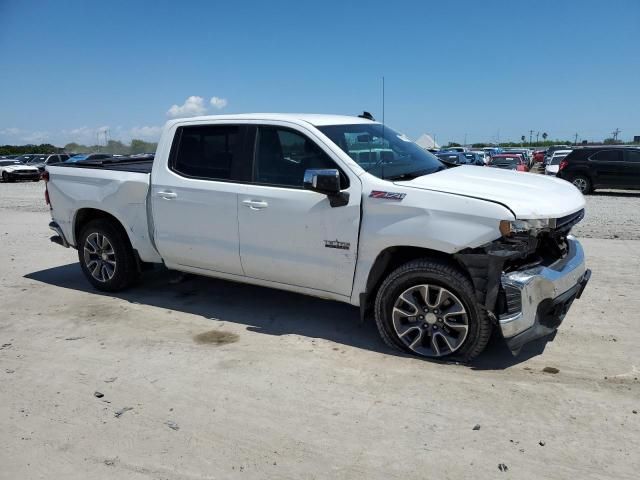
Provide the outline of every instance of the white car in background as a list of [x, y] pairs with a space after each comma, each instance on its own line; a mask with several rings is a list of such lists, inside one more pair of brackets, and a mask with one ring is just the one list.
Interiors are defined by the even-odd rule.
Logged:
[[24, 164], [18, 160], [12, 159], [2, 159], [0, 162], [0, 178], [6, 183], [18, 180], [24, 180], [39, 181], [40, 175], [38, 168]]
[[481, 156], [482, 159], [484, 163], [484, 165], [488, 165], [490, 161], [491, 157], [490, 156], [486, 151], [482, 150], [471, 150], [471, 153], [475, 153]]
[[558, 150], [554, 152], [549, 162], [545, 168], [545, 174], [548, 175], [556, 176], [559, 170], [559, 165], [562, 159], [564, 159], [568, 154], [572, 152], [572, 150]]

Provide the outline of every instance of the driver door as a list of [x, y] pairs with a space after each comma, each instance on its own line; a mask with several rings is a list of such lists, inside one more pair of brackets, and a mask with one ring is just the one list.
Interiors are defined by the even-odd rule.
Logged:
[[[361, 185], [355, 174], [350, 178], [331, 156], [330, 151], [321, 147], [311, 133], [274, 125], [261, 125], [256, 127], [256, 135], [252, 181], [242, 186], [238, 198], [240, 257], [243, 270], [248, 277], [329, 292], [347, 296], [351, 295], [357, 253], [360, 216]], [[317, 168], [340, 169], [342, 190], [349, 193], [348, 205], [332, 207], [326, 195], [303, 189], [304, 170]]]

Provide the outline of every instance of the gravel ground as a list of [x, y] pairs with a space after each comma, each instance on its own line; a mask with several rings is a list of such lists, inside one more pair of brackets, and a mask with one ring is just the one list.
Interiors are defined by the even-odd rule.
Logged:
[[637, 327], [640, 304], [640, 240], [603, 238], [621, 232], [633, 236], [629, 221], [638, 209], [638, 196], [591, 196], [584, 228], [597, 238], [582, 239], [593, 277], [581, 300], [576, 301], [552, 343], [531, 345], [515, 358], [496, 339], [472, 366], [440, 364], [398, 354], [383, 345], [371, 320], [360, 325], [357, 310], [349, 306], [274, 290], [197, 277], [173, 285], [166, 273], [149, 272], [139, 286], [113, 296], [92, 290], [80, 272], [75, 251], [49, 243], [49, 216], [42, 197], [42, 184], [0, 184], [0, 479], [156, 479], [187, 480], [216, 478], [347, 479], [499, 478], [510, 479], [636, 479], [640, 468], [640, 331]]
[[627, 191], [599, 190], [590, 195], [586, 196], [586, 218], [574, 228], [573, 232], [577, 237], [612, 239], [640, 240], [640, 191]]

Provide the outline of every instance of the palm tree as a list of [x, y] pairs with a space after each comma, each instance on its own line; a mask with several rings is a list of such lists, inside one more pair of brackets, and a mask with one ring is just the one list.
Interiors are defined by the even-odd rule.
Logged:
[[547, 141], [546, 140], [548, 136], [549, 135], [545, 132], [544, 131], [542, 135], [543, 141]]
[[524, 143], [526, 139], [525, 135], [522, 135], [521, 138], [522, 145], [524, 146]]

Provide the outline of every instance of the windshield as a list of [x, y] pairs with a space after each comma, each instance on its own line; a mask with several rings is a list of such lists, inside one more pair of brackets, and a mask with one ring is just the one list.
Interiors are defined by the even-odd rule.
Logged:
[[80, 154], [72, 157], [64, 162], [73, 163], [77, 162], [87, 159], [89, 155], [86, 155]]
[[19, 165], [22, 163], [16, 160], [0, 160], [0, 166]]
[[322, 126], [318, 128], [366, 171], [382, 179], [395, 180], [409, 179], [443, 170], [447, 168], [435, 156], [417, 145], [404, 136], [387, 127], [380, 124], [355, 124], [353, 125], [342, 125]]

